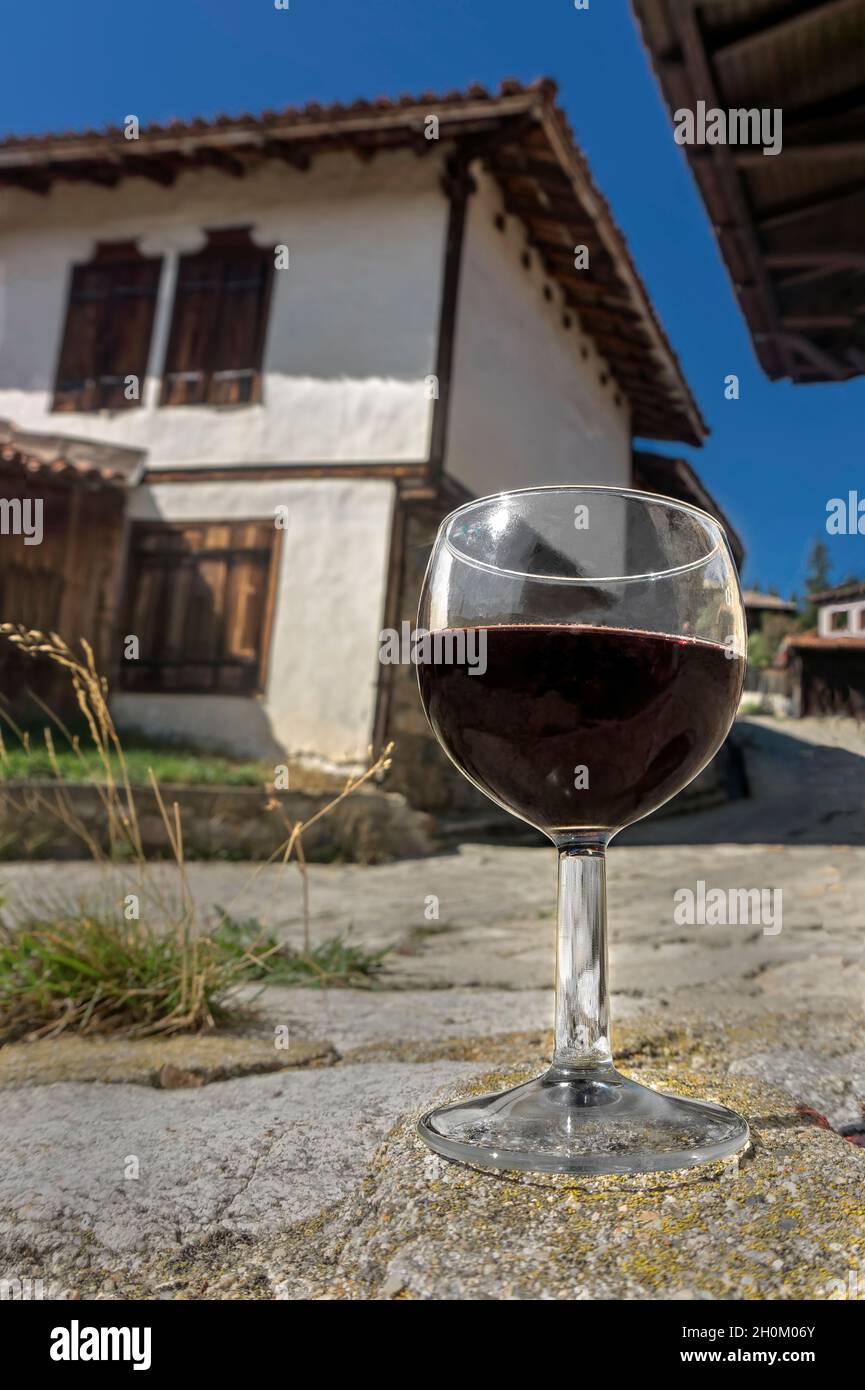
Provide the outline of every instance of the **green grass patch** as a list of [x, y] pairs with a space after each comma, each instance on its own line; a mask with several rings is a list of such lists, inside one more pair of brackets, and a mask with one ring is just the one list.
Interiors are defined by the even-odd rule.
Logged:
[[53, 921], [32, 920], [0, 934], [0, 1043], [23, 1037], [50, 1037], [67, 1030], [92, 1035], [142, 1036], [209, 1029], [231, 1018], [230, 992], [249, 972], [242, 961], [228, 956], [217, 944], [205, 938], [195, 939], [189, 931], [154, 932], [135, 922], [120, 924], [94, 915], [77, 915]]
[[225, 917], [209, 936], [181, 928], [155, 932], [138, 922], [118, 922], [99, 915], [71, 914], [66, 919], [30, 920], [14, 928], [0, 927], [0, 1045], [24, 1037], [53, 1037], [67, 1030], [86, 1035], [137, 1037], [201, 1031], [238, 1021], [245, 1010], [234, 996], [239, 985], [252, 981], [321, 988], [373, 988], [387, 950], [368, 951], [336, 935], [304, 951], [293, 950], [255, 919], [236, 921]]
[[[260, 761], [240, 760], [202, 750], [171, 740], [156, 740], [129, 732], [123, 735], [123, 746], [131, 782], [135, 785], [149, 785], [148, 768], [152, 768], [159, 784], [176, 783], [196, 785], [261, 786], [273, 776], [273, 768]], [[27, 745], [8, 727], [2, 728], [6, 757], [0, 761], [0, 783], [15, 780], [54, 780], [55, 772], [43, 734], [43, 725], [31, 725], [20, 730], [27, 736]], [[73, 748], [57, 729], [53, 730], [57, 764], [63, 779], [72, 782], [91, 781], [104, 782], [105, 776], [102, 761], [85, 728], [74, 728], [69, 731], [79, 739], [80, 754]], [[115, 776], [120, 775], [116, 756], [110, 760]]]
[[274, 932], [263, 927], [255, 918], [240, 920], [224, 917], [213, 937], [228, 953], [249, 960], [249, 977], [284, 985], [325, 988], [374, 988], [389, 948], [373, 951], [354, 944], [337, 934], [304, 950], [298, 950], [282, 942]]

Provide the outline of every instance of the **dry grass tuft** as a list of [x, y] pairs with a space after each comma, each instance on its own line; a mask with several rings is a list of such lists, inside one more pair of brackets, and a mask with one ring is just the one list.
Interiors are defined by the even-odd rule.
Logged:
[[[124, 751], [108, 706], [108, 680], [98, 672], [91, 646], [82, 638], [77, 655], [58, 634], [3, 622], [0, 634], [27, 656], [45, 658], [66, 671], [92, 745], [86, 751], [53, 712], [39, 702], [50, 722], [43, 731], [54, 780], [22, 795], [20, 808], [55, 816], [79, 838], [119, 891], [103, 895], [116, 905], [109, 912], [64, 911], [4, 928], [0, 937], [0, 1043], [14, 1037], [51, 1037], [69, 1029], [86, 1034], [141, 1036], [211, 1029], [238, 1011], [231, 999], [239, 984], [270, 974], [285, 979], [289, 955], [292, 983], [361, 984], [367, 988], [382, 957], [332, 940], [314, 949], [311, 942], [308, 871], [303, 849], [303, 834], [347, 797], [390, 767], [392, 744], [355, 777], [307, 822], [289, 822], [271, 784], [265, 809], [280, 816], [287, 835], [270, 859], [255, 868], [246, 884], [214, 923], [202, 923], [189, 883], [179, 805], [166, 803], [152, 768], [147, 770], [172, 853], [174, 890], [167, 892], [148, 875], [135, 796]], [[258, 936], [247, 933], [240, 947], [231, 932], [232, 910], [267, 864], [287, 867], [293, 860], [302, 876], [304, 951], [288, 953], [263, 928]], [[55, 749], [55, 729], [82, 762], [91, 763], [94, 751], [103, 774], [96, 786], [105, 812], [108, 852], [75, 813], [64, 790], [64, 776]], [[131, 901], [157, 919], [154, 926], [129, 917]], [[0, 709], [26, 749], [30, 738]], [[0, 734], [0, 761], [8, 757]], [[0, 792], [14, 804], [12, 793]]]

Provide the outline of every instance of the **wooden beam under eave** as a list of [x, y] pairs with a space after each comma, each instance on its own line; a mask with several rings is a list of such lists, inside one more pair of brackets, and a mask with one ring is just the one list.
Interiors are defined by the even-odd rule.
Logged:
[[865, 103], [865, 83], [860, 82], [824, 97], [793, 105], [785, 100], [784, 107], [784, 128], [786, 133], [794, 138], [798, 130], [818, 124], [827, 124], [838, 118], [859, 110]]
[[820, 269], [827, 268], [832, 271], [841, 270], [865, 270], [865, 251], [815, 250], [805, 251], [765, 252], [764, 263], [769, 269], [788, 269], [807, 268]]
[[261, 147], [263, 154], [268, 157], [277, 158], [300, 172], [306, 172], [312, 167], [312, 157], [309, 152], [298, 147], [290, 142], [274, 140], [268, 140]]
[[786, 331], [772, 335], [775, 339], [781, 339], [796, 355], [829, 379], [839, 381], [848, 378], [851, 374], [850, 369], [825, 350], [821, 348], [805, 335]]
[[761, 147], [745, 147], [713, 146], [715, 150], [728, 149], [737, 169], [769, 168], [774, 160], [783, 157], [787, 163], [801, 162], [865, 161], [865, 140], [814, 142], [806, 144], [785, 143], [777, 156], [765, 155]]
[[[586, 279], [587, 272], [578, 272], [574, 269], [571, 273], [557, 272], [556, 279], [566, 289], [569, 301], [579, 312], [584, 308], [598, 307], [613, 311], [619, 310], [628, 312], [633, 318], [634, 306], [632, 301], [620, 295], [610, 293], [606, 286], [593, 279]], [[616, 288], [621, 289], [620, 283], [616, 280]]]
[[530, 158], [517, 150], [500, 146], [495, 149], [495, 171], [499, 177], [506, 177], [531, 179], [545, 187], [551, 197], [555, 196], [554, 190], [566, 201], [573, 197], [573, 190], [564, 176], [558, 163], [550, 163]]
[[586, 270], [579, 270], [574, 263], [574, 252], [572, 246], [542, 241], [532, 234], [531, 228], [527, 226], [527, 242], [552, 265], [563, 280], [582, 277], [591, 280], [595, 285], [621, 289], [621, 283], [617, 277], [605, 246], [597, 241], [588, 244], [591, 265]]
[[772, 14], [753, 31], [712, 49], [712, 57], [714, 64], [722, 66], [738, 62], [746, 55], [750, 58], [756, 50], [772, 47], [794, 35], [799, 42], [807, 42], [809, 29], [815, 31], [829, 21], [834, 21], [845, 16], [861, 12], [861, 0], [823, 0], [823, 1], [785, 19], [778, 19], [776, 14]]
[[794, 314], [782, 316], [781, 325], [784, 330], [795, 331], [819, 331], [831, 329], [854, 327], [856, 321], [854, 317], [848, 315], [816, 314]]
[[644, 343], [640, 343], [634, 338], [624, 338], [615, 333], [600, 328], [590, 334], [594, 339], [602, 356], [611, 362], [617, 360], [623, 363], [642, 363], [651, 349]]
[[605, 249], [597, 234], [596, 229], [592, 228], [590, 235], [583, 238], [583, 242], [567, 241], [553, 241], [534, 232], [529, 219], [527, 229], [531, 235], [532, 243], [538, 250], [551, 255], [563, 255], [573, 267], [574, 251], [574, 245], [583, 244], [587, 246], [591, 256], [602, 257], [605, 263], [610, 263]]
[[16, 188], [42, 196], [49, 192], [54, 180], [50, 175], [34, 170], [24, 170], [11, 169], [7, 171], [0, 171], [0, 186]]
[[819, 197], [804, 197], [793, 200], [772, 210], [768, 210], [759, 216], [756, 225], [760, 231], [770, 231], [829, 212], [836, 213], [846, 204], [857, 197], [865, 194], [865, 178], [840, 185], [834, 189], [822, 190]]
[[177, 164], [172, 165], [160, 160], [154, 160], [146, 156], [126, 155], [121, 162], [121, 167], [125, 176], [130, 177], [141, 177], [165, 187], [172, 186], [175, 182], [181, 165]]
[[103, 187], [112, 188], [117, 186], [122, 176], [122, 166], [118, 164], [95, 165], [90, 169], [82, 172], [78, 177]]
[[245, 177], [248, 167], [244, 160], [221, 149], [204, 146], [195, 152], [193, 159], [194, 164], [211, 166], [232, 177], [239, 179]]
[[599, 325], [608, 325], [615, 328], [629, 327], [633, 333], [633, 340], [642, 348], [648, 349], [649, 341], [643, 332], [640, 318], [634, 311], [612, 310], [599, 305], [588, 303], [580, 304], [573, 300], [568, 291], [568, 304], [588, 328], [590, 324]]
[[545, 203], [515, 196], [504, 192], [503, 201], [507, 213], [524, 221], [536, 220], [567, 224], [568, 231], [578, 238], [597, 237], [597, 230], [594, 223], [580, 219], [579, 210], [574, 204], [567, 206], [555, 202]]

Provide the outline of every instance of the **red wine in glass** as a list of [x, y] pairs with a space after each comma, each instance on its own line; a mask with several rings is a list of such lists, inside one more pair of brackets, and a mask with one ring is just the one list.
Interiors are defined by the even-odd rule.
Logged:
[[467, 650], [485, 650], [485, 670], [465, 663], [426, 662], [418, 667], [422, 699], [435, 735], [462, 772], [490, 797], [545, 832], [585, 828], [614, 831], [650, 813], [687, 785], [721, 745], [735, 713], [742, 687], [744, 661], [727, 647], [699, 639], [656, 633], [587, 626], [521, 624], [484, 627]]

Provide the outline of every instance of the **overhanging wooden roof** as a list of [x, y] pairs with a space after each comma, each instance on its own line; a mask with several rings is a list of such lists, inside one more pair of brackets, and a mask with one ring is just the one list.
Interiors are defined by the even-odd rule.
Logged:
[[865, 0], [633, 0], [633, 5], [670, 111], [696, 110], [698, 100], [722, 111], [781, 108], [783, 140], [778, 155], [764, 155], [761, 147], [697, 144], [684, 146], [711, 219], [762, 366], [771, 379], [787, 377], [798, 383], [845, 379], [865, 373]]
[[[385, 149], [410, 148], [423, 157], [444, 143], [461, 160], [481, 159], [500, 185], [507, 211], [524, 222], [528, 244], [537, 251], [551, 280], [560, 285], [566, 307], [577, 313], [631, 404], [634, 433], [644, 437], [700, 444], [707, 431], [676, 356], [662, 328], [622, 236], [556, 101], [556, 85], [546, 78], [528, 87], [507, 80], [495, 96], [479, 86], [462, 92], [327, 106], [311, 104], [303, 108], [144, 127], [136, 140], [127, 140], [122, 129], [11, 138], [0, 144], [0, 184], [46, 195], [59, 180], [82, 180], [113, 188], [126, 178], [141, 177], [169, 187], [184, 172], [211, 166], [238, 180], [267, 160], [277, 159], [303, 171], [321, 153], [346, 149], [365, 161]], [[588, 245], [591, 268], [581, 271], [574, 268], [574, 246]], [[429, 115], [438, 116], [440, 142], [424, 138]]]
[[726, 532], [737, 567], [741, 570], [746, 553], [741, 538], [714, 497], [705, 486], [697, 473], [685, 459], [665, 456], [646, 451], [634, 451], [632, 457], [632, 478], [635, 487], [693, 505], [715, 517]]

